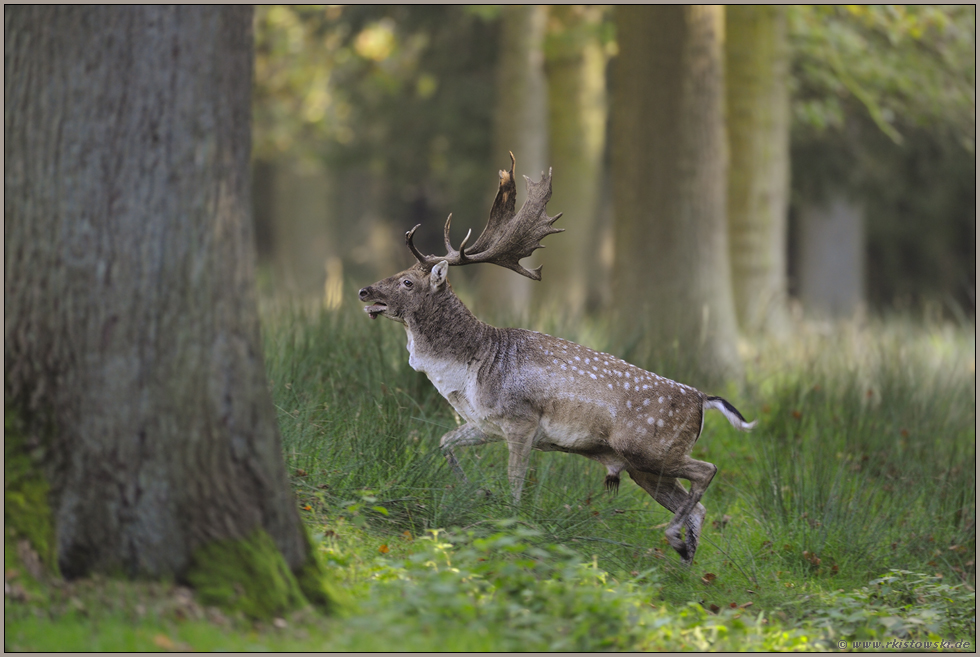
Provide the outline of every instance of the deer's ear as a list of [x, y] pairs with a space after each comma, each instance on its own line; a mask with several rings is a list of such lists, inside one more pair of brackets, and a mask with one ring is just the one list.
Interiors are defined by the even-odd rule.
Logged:
[[449, 266], [447, 260], [443, 260], [434, 265], [430, 274], [430, 287], [433, 292], [437, 291], [443, 287], [447, 281], [448, 269]]

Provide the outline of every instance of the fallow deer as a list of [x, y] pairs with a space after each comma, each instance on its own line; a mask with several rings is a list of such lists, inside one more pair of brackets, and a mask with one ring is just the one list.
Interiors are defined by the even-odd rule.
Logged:
[[[425, 374], [466, 423], [442, 436], [440, 446], [453, 469], [462, 476], [453, 448], [504, 440], [509, 450], [508, 476], [515, 502], [519, 502], [532, 449], [580, 454], [606, 467], [605, 488], [616, 491], [622, 470], [674, 515], [665, 534], [686, 565], [693, 562], [706, 509], [699, 501], [718, 470], [715, 465], [692, 458], [689, 454], [702, 431], [704, 409], [718, 409], [739, 431], [753, 428], [729, 402], [564, 339], [518, 328], [496, 328], [477, 319], [456, 296], [447, 278], [449, 266], [489, 262], [539, 281], [541, 268], [527, 270], [519, 262], [541, 246], [541, 238], [563, 230], [552, 227], [561, 214], [549, 218], [545, 207], [551, 196], [551, 172], [536, 183], [525, 176], [529, 196], [517, 213], [513, 153], [511, 170], [499, 172], [499, 185], [486, 228], [477, 241], [467, 248], [470, 231], [456, 250], [449, 238], [451, 214], [444, 227], [446, 256], [423, 255], [412, 242], [417, 225], [406, 233], [406, 243], [418, 262], [407, 270], [358, 291], [370, 319], [384, 316], [405, 325], [410, 366]], [[677, 480], [689, 480], [689, 493]]]

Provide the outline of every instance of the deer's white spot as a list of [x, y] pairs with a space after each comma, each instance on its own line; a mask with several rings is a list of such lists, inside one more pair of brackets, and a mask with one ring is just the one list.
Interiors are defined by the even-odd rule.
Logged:
[[664, 426], [664, 422], [662, 419], [658, 419], [657, 421], [657, 425], [658, 427], [662, 427]]
[[644, 384], [643, 386], [643, 390], [645, 390], [649, 389], [649, 385]]
[[668, 413], [668, 417], [672, 417], [673, 415], [673, 411], [669, 411]]
[[630, 409], [632, 408], [632, 404], [630, 400], [629, 401], [628, 399], [626, 404], [628, 409]]
[[610, 382], [610, 384], [607, 384], [610, 390], [614, 389], [613, 388], [613, 386]]
[[575, 360], [577, 361], [581, 361], [581, 358], [579, 356], [575, 356]]
[[598, 379], [597, 378], [597, 377], [594, 373], [590, 373], [590, 377], [594, 380]]
[[648, 416], [646, 421], [647, 421], [648, 424], [653, 424], [654, 420], [652, 416]]
[[664, 398], [665, 397], [661, 396], [658, 399], [658, 403], [661, 404], [663, 404]]
[[650, 399], [644, 399], [643, 405], [646, 406], [648, 406], [650, 402]]
[[561, 365], [561, 370], [565, 371], [566, 369], [567, 371], [567, 366], [564, 364]]
[[640, 389], [641, 388], [637, 385], [635, 386], [634, 387], [634, 391], [639, 391]]

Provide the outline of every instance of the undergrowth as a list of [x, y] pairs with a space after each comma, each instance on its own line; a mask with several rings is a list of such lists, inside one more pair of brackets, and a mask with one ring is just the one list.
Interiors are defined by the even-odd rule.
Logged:
[[[708, 414], [693, 456], [717, 464], [720, 471], [703, 499], [708, 514], [694, 565], [684, 569], [662, 533], [671, 515], [626, 479], [615, 497], [603, 489], [604, 467], [576, 455], [534, 453], [521, 504], [512, 504], [506, 478], [507, 449], [498, 443], [457, 452], [469, 481], [457, 480], [438, 451], [438, 439], [459, 421], [425, 377], [409, 368], [403, 328], [388, 321], [371, 322], [355, 309], [333, 311], [269, 304], [263, 309], [266, 368], [281, 427], [286, 463], [313, 541], [347, 601], [334, 618], [301, 611], [269, 625], [199, 607], [151, 602], [190, 595], [181, 587], [163, 586], [139, 602], [113, 603], [114, 597], [68, 584], [55, 589], [47, 600], [6, 600], [6, 647], [66, 649], [55, 628], [73, 632], [75, 647], [111, 649], [446, 650], [813, 650], [874, 648], [857, 640], [967, 641], [952, 648], [973, 650], [975, 645], [975, 341], [972, 328], [896, 319], [822, 326], [799, 322], [790, 340], [741, 344], [747, 374], [743, 387], [719, 391], [759, 424], [751, 434], [737, 434], [719, 414]], [[560, 325], [543, 316], [524, 325], [628, 357], [639, 365], [684, 380], [677, 364], [638, 344], [624, 350], [605, 342], [603, 324]], [[104, 610], [95, 628], [85, 623], [94, 617], [95, 595]]]

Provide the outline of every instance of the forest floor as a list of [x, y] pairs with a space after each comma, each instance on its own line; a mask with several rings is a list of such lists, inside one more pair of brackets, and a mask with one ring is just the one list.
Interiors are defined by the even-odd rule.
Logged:
[[[458, 452], [469, 482], [456, 479], [438, 450], [439, 437], [457, 424], [452, 410], [423, 375], [408, 367], [404, 331], [392, 322], [370, 322], [355, 307], [335, 312], [266, 305], [263, 312], [266, 367], [280, 421], [286, 464], [311, 534], [342, 598], [330, 618], [306, 609], [259, 622], [200, 605], [191, 590], [174, 584], [95, 578], [66, 582], [31, 577], [31, 552], [5, 541], [5, 650], [311, 650], [332, 651], [565, 650], [976, 650], [975, 567], [976, 548], [975, 327], [903, 318], [822, 324], [799, 322], [790, 340], [741, 343], [747, 378], [741, 387], [708, 392], [723, 395], [758, 425], [751, 434], [736, 433], [719, 414], [709, 413], [693, 456], [716, 464], [720, 471], [702, 501], [709, 511], [694, 565], [684, 568], [662, 534], [670, 514], [626, 478], [615, 497], [603, 490], [604, 467], [581, 457], [558, 453], [534, 453], [522, 501], [515, 507], [507, 490], [505, 446], [487, 445]], [[521, 324], [610, 352], [682, 382], [685, 376], [667, 355], [609, 344], [601, 324], [556, 325], [543, 314]]]

